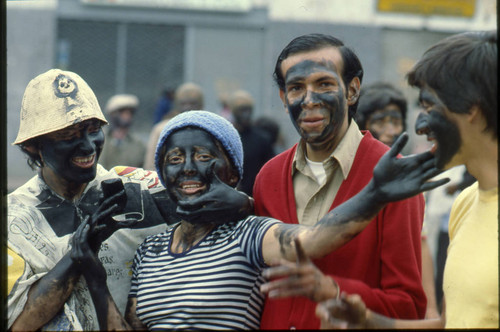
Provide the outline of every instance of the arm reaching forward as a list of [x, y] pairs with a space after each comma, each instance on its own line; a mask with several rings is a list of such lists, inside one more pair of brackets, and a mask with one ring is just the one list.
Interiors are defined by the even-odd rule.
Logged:
[[433, 154], [429, 152], [398, 158], [398, 155], [408, 140], [408, 136], [405, 132], [398, 139], [392, 147], [379, 161], [374, 170], [372, 179], [359, 193], [327, 214], [312, 227], [287, 224], [280, 224], [271, 227], [266, 234], [263, 243], [263, 254], [266, 262], [274, 262], [282, 258], [291, 261], [295, 261], [296, 257], [294, 238], [298, 237], [307, 256], [313, 258], [319, 258], [339, 248], [362, 231], [387, 203], [406, 199], [424, 191], [433, 189], [449, 181], [447, 178], [432, 182], [427, 181], [441, 172], [435, 167]]

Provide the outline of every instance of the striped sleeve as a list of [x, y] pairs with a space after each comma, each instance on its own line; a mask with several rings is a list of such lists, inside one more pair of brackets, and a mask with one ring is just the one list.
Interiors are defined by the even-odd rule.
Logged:
[[146, 250], [145, 247], [146, 242], [144, 242], [144, 243], [140, 245], [136, 251], [133, 261], [132, 268], [132, 272], [131, 285], [128, 297], [130, 298], [135, 297], [137, 297], [138, 285], [138, 268], [141, 264], [142, 258]]
[[261, 268], [266, 268], [267, 266], [264, 261], [262, 250], [262, 243], [267, 230], [273, 225], [281, 222], [275, 219], [263, 217], [252, 216], [243, 221], [242, 230], [239, 238], [241, 249], [249, 261], [252, 265]]

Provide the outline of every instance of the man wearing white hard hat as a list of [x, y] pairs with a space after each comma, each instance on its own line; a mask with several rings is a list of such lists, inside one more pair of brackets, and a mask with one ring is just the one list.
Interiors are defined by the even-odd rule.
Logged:
[[[107, 123], [92, 90], [80, 76], [72, 72], [52, 69], [30, 80], [23, 97], [19, 131], [15, 142], [28, 157], [28, 164], [39, 173], [8, 196], [8, 328], [13, 331], [58, 330], [99, 330], [97, 316], [86, 284], [81, 275], [81, 271], [71, 262], [71, 238], [77, 229], [88, 222], [92, 225], [91, 239], [92, 247], [103, 263], [107, 276], [107, 283], [120, 311], [124, 312], [130, 284], [130, 268], [135, 250], [147, 235], [158, 233], [180, 218], [193, 219], [211, 214], [221, 219], [234, 215], [246, 216], [252, 209], [252, 200], [244, 194], [222, 184], [214, 185], [207, 194], [194, 201], [172, 205], [155, 172], [131, 167], [117, 167], [109, 171], [97, 164], [106, 138], [101, 127]], [[230, 208], [219, 206], [220, 201], [229, 202]]]
[[111, 168], [118, 165], [124, 165], [136, 167], [142, 167], [146, 150], [146, 144], [130, 130], [133, 123], [134, 118], [139, 106], [139, 101], [137, 96], [129, 94], [119, 94], [111, 97], [107, 103], [105, 109], [110, 125], [107, 129], [105, 142], [99, 163], [107, 169]]

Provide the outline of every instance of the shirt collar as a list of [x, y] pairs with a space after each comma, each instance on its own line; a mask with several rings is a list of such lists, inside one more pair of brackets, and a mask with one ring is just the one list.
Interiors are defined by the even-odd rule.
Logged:
[[[363, 137], [362, 133], [360, 131], [358, 126], [354, 120], [352, 120], [344, 136], [336, 148], [328, 158], [322, 162], [325, 168], [331, 167], [338, 163], [344, 179], [346, 179], [353, 164], [356, 152]], [[292, 168], [292, 174], [293, 176], [297, 170], [303, 172], [306, 165], [305, 152], [305, 142], [302, 138], [299, 142], [293, 161]]]

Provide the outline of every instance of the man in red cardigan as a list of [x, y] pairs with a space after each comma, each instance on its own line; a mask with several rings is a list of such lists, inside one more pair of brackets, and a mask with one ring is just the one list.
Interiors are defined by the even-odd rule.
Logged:
[[[374, 138], [369, 132], [360, 130], [352, 119], [355, 113], [363, 74], [361, 63], [355, 53], [335, 37], [319, 34], [309, 34], [294, 39], [284, 48], [277, 60], [274, 77], [279, 87], [280, 96], [301, 139], [299, 143], [269, 161], [258, 174], [254, 187], [255, 211], [257, 215], [268, 216], [290, 223], [312, 225], [329, 211], [359, 192], [370, 181], [375, 164], [389, 148]], [[424, 200], [421, 194], [412, 198], [388, 204], [364, 230], [347, 244], [321, 259], [311, 262], [283, 265], [266, 271], [269, 278], [286, 277], [263, 285], [262, 291], [268, 294], [261, 321], [261, 329], [317, 329], [321, 325], [315, 314], [316, 302], [343, 292], [360, 294], [369, 309], [387, 316], [410, 319], [424, 318], [427, 301], [421, 283], [421, 256], [420, 237], [424, 211]], [[316, 287], [324, 277], [329, 279], [330, 290]]]

